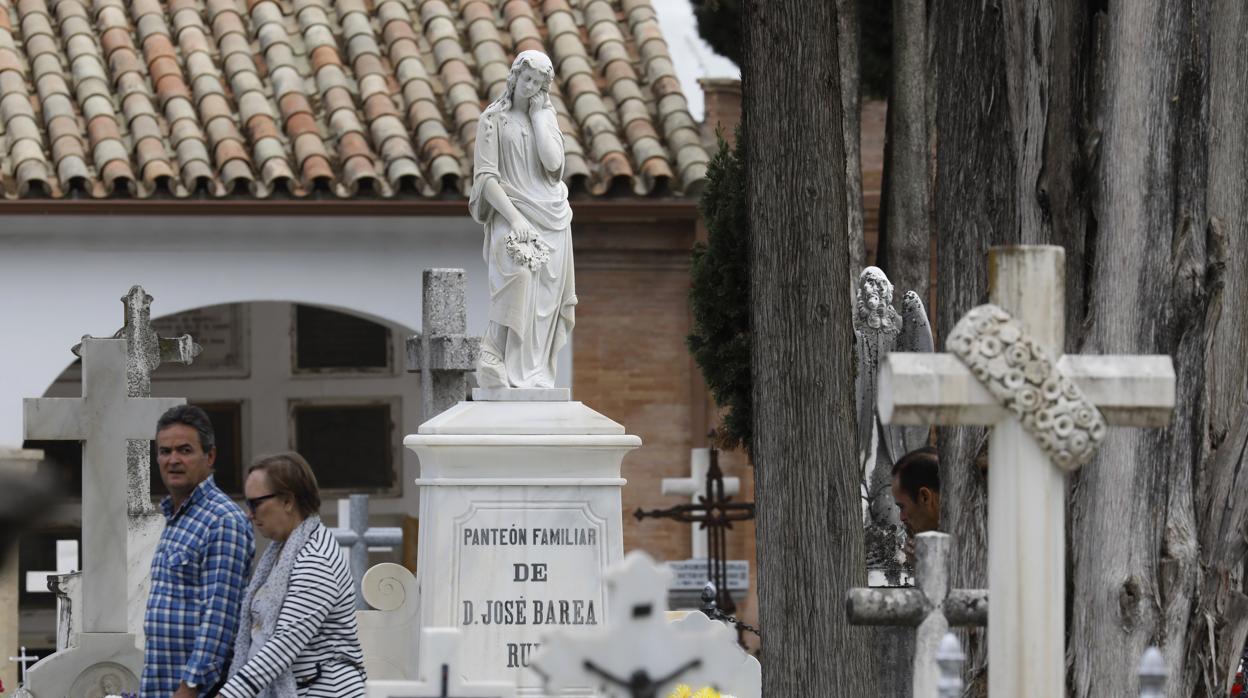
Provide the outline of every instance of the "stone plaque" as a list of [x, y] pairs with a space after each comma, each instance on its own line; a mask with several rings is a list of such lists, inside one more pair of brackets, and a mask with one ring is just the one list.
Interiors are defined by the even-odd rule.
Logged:
[[518, 670], [526, 666], [543, 633], [560, 626], [596, 625], [603, 622], [605, 597], [602, 576], [607, 560], [607, 522], [591, 512], [588, 502], [544, 503], [537, 507], [519, 502], [481, 502], [474, 502], [465, 516], [456, 521], [454, 547], [456, 621], [470, 646], [480, 648], [482, 664], [501, 670]]
[[229, 304], [204, 307], [152, 320], [151, 326], [160, 336], [171, 337], [189, 334], [195, 342], [203, 346], [203, 351], [191, 365], [163, 364], [154, 376], [162, 379], [197, 377], [246, 377], [249, 373], [246, 349], [248, 315], [244, 304]]
[[[669, 591], [694, 591], [701, 592], [707, 581], [707, 559], [690, 559], [689, 560], [671, 561], [664, 563], [673, 571], [673, 577]], [[727, 587], [731, 591], [747, 591], [749, 587], [749, 562], [742, 560], [729, 560], [725, 562]]]

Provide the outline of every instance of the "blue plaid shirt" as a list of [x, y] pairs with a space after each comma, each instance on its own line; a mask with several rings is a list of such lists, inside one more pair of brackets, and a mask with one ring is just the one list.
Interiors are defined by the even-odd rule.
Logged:
[[141, 693], [142, 698], [169, 698], [183, 682], [196, 684], [201, 694], [215, 685], [223, 676], [235, 636], [248, 573], [255, 550], [252, 528], [244, 513], [209, 478], [200, 484], [175, 513], [169, 496], [160, 503], [167, 522], [156, 549], [151, 568], [151, 586], [144, 623], [146, 641]]

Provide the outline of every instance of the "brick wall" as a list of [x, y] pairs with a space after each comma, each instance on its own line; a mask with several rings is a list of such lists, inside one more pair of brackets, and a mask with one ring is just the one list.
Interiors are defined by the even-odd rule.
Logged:
[[[687, 220], [657, 220], [641, 215], [631, 222], [573, 225], [578, 305], [573, 341], [574, 357], [573, 396], [641, 437], [644, 445], [624, 458], [623, 475], [629, 482], [623, 491], [625, 552], [640, 548], [659, 560], [686, 559], [691, 555], [689, 525], [652, 519], [639, 522], [631, 515], [638, 508], [664, 508], [688, 500], [661, 495], [660, 482], [663, 477], [688, 477], [690, 448], [704, 446], [713, 407], [684, 342], [690, 327], [687, 299], [689, 284], [689, 252], [698, 230], [691, 207]], [[754, 525], [744, 524], [728, 532], [729, 558], [748, 560], [754, 569]], [[753, 501], [753, 475], [741, 454], [726, 454], [720, 459], [728, 475], [743, 477], [743, 499]], [[751, 623], [757, 618], [752, 594], [741, 602], [741, 614]]]

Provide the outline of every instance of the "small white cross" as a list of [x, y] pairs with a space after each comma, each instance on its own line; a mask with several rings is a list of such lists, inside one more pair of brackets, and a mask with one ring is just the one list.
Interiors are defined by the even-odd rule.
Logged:
[[[891, 353], [883, 367], [879, 378], [880, 414], [883, 422], [899, 424], [991, 425], [989, 495], [989, 588], [991, 595], [989, 658], [989, 682], [994, 694], [1023, 698], [1049, 698], [1065, 692], [1065, 474], [1012, 414], [1006, 410], [954, 355]], [[1169, 356], [1064, 356], [1064, 249], [1051, 246], [994, 247], [990, 253], [990, 301], [1014, 317], [1043, 351], [1056, 360], [1058, 371], [1074, 383], [1112, 426], [1159, 427], [1168, 424], [1175, 401], [1175, 376]]]
[[[697, 504], [700, 496], [704, 496], [706, 492], [706, 478], [710, 465], [710, 448], [696, 448], [691, 450], [690, 467], [690, 476], [686, 478], [663, 478], [661, 482], [661, 492], [665, 495], [680, 495], [689, 496], [692, 504]], [[708, 546], [708, 530], [699, 526], [691, 525], [691, 559], [704, 559], [709, 557]], [[734, 496], [740, 492], [740, 479], [735, 477], [723, 477], [725, 496]]]
[[38, 661], [39, 657], [27, 655], [26, 649], [23, 645], [20, 649], [20, 656], [14, 657], [8, 657], [9, 662], [19, 662], [21, 674], [21, 683], [26, 684], [26, 673], [28, 664]]
[[54, 575], [70, 573], [79, 570], [79, 546], [77, 540], [56, 540], [56, 569], [52, 571], [26, 571], [26, 592], [31, 593], [52, 593], [48, 586], [49, 578]]

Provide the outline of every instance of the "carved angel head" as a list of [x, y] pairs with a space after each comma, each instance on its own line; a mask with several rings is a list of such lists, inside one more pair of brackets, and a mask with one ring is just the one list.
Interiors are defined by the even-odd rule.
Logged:
[[892, 305], [894, 287], [882, 270], [874, 266], [867, 266], [860, 275], [856, 303], [856, 325], [861, 328], [885, 329], [898, 327], [900, 317]]

